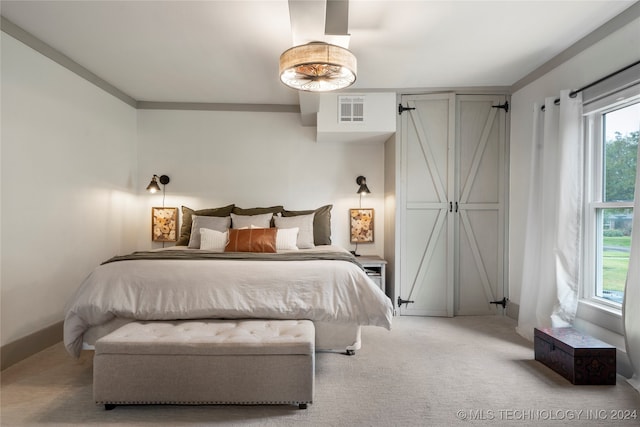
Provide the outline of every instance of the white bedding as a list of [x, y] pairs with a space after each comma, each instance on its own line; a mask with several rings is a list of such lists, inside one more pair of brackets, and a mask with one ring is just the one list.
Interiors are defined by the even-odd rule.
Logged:
[[[89, 328], [107, 323], [115, 318], [146, 320], [164, 320], [210, 318], [255, 318], [306, 319], [317, 321], [379, 326], [390, 329], [393, 313], [392, 302], [364, 272], [358, 265], [344, 260], [282, 261], [248, 260], [127, 260], [100, 265], [84, 280], [67, 307], [64, 325], [64, 342], [68, 352], [77, 357], [82, 347], [83, 335]], [[304, 252], [321, 251], [345, 251], [333, 246], [322, 246]]]

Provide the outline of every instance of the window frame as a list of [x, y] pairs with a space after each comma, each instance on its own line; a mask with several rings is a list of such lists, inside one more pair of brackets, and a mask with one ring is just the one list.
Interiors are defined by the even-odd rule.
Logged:
[[[583, 109], [585, 137], [585, 189], [584, 214], [583, 277], [580, 288], [579, 311], [589, 314], [592, 322], [610, 329], [621, 330], [622, 304], [597, 296], [597, 286], [602, 286], [602, 281], [596, 276], [602, 271], [599, 267], [600, 261], [601, 242], [599, 238], [602, 234], [602, 222], [599, 218], [604, 208], [633, 208], [633, 201], [627, 202], [606, 202], [602, 200], [604, 182], [603, 178], [604, 158], [605, 154], [603, 136], [603, 122], [606, 114], [640, 102], [640, 83], [630, 87], [602, 97], [585, 105]], [[611, 327], [612, 317], [621, 321]]]

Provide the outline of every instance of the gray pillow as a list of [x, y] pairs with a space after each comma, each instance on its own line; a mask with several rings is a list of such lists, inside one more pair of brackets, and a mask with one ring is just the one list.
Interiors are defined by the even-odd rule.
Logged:
[[274, 213], [274, 214], [282, 212], [284, 208], [280, 205], [276, 206], [266, 207], [242, 208], [234, 206], [231, 212], [237, 215], [253, 215], [269, 213]]
[[192, 215], [205, 216], [225, 217], [230, 215], [235, 205], [230, 205], [218, 208], [213, 208], [198, 210], [194, 210], [185, 206], [182, 206], [182, 221], [180, 237], [176, 243], [176, 246], [187, 246], [189, 242], [190, 238], [192, 222]]
[[201, 245], [201, 236], [200, 229], [203, 228], [223, 232], [227, 231], [230, 227], [231, 223], [231, 216], [224, 217], [202, 216], [192, 215], [192, 222], [191, 233], [188, 247], [191, 248], [199, 249]]
[[296, 246], [300, 249], [307, 249], [315, 247], [314, 242], [314, 213], [306, 215], [301, 215], [290, 217], [274, 217], [275, 224], [276, 228], [288, 229], [297, 227], [299, 229], [298, 233]]
[[[234, 215], [250, 216], [269, 213], [273, 213], [275, 215], [283, 212], [284, 208], [281, 204], [276, 206], [266, 207], [242, 208], [235, 206], [233, 207], [232, 212]], [[270, 227], [274, 227], [273, 218], [269, 226]], [[232, 225], [233, 228], [236, 228], [235, 225]]]
[[281, 215], [285, 217], [290, 217], [302, 215], [315, 214], [314, 219], [314, 245], [331, 245], [331, 213], [332, 205], [326, 205], [314, 210], [290, 211], [284, 210]]
[[254, 215], [238, 215], [231, 212], [232, 228], [236, 229], [245, 228], [249, 228], [253, 226], [255, 228], [270, 228], [273, 215], [273, 213], [266, 213]]

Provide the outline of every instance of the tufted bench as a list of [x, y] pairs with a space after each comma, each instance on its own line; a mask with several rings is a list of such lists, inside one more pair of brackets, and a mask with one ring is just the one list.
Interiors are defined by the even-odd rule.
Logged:
[[315, 331], [312, 322], [307, 320], [208, 320], [132, 322], [96, 341], [93, 368], [93, 392], [95, 402], [111, 409], [119, 404], [297, 404], [302, 410], [312, 401], [314, 389]]

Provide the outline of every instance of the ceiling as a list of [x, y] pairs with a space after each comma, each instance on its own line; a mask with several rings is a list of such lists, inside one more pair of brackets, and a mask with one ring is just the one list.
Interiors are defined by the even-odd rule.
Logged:
[[[298, 92], [281, 84], [278, 78], [278, 60], [281, 53], [293, 45], [320, 39], [324, 40], [325, 1], [294, 0], [290, 13], [289, 0], [183, 1], [1, 1], [0, 10], [2, 16], [138, 101], [261, 104], [299, 104]], [[509, 1], [350, 0], [348, 17], [349, 47], [358, 59], [358, 78], [351, 91], [394, 90], [499, 86], [510, 86], [633, 4], [634, 0], [540, 1], [513, 0]]]

